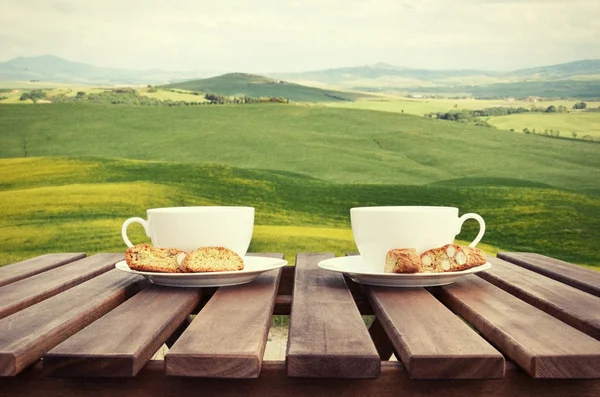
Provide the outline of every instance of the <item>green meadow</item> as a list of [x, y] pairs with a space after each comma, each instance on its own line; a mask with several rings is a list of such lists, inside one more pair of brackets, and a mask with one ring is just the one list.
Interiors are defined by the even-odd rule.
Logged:
[[[513, 130], [521, 133], [524, 128], [535, 129], [537, 133], [542, 133], [546, 130], [560, 131], [560, 136], [571, 138], [576, 137], [596, 140], [600, 139], [600, 111], [576, 111], [572, 109], [574, 104], [582, 101], [578, 100], [547, 99], [535, 102], [508, 100], [429, 98], [420, 99], [414, 98], [401, 98], [394, 96], [382, 96], [376, 99], [364, 99], [353, 102], [328, 104], [328, 106], [357, 109], [364, 109], [398, 113], [403, 113], [421, 116], [431, 113], [444, 112], [455, 110], [473, 110], [497, 107], [523, 107], [528, 108], [534, 107], [564, 106], [569, 109], [569, 113], [555, 113], [533, 112], [486, 118], [487, 122], [501, 130]], [[585, 101], [588, 109], [600, 109], [600, 102], [594, 101]]]
[[[486, 251], [532, 251], [585, 265], [600, 266], [597, 233], [600, 228], [600, 144], [521, 134], [436, 120], [400, 113], [315, 106], [266, 104], [258, 105], [224, 105], [185, 107], [146, 107], [70, 104], [0, 105], [0, 217], [0, 265], [48, 252], [73, 251], [97, 252], [125, 250], [119, 233], [122, 221], [131, 216], [145, 216], [146, 208], [186, 205], [248, 205], [256, 207], [256, 225], [251, 252], [283, 252], [292, 263], [296, 252], [333, 252], [338, 255], [355, 250], [350, 229], [349, 209], [355, 206], [378, 205], [446, 205], [459, 207], [462, 212], [477, 212], [487, 220], [487, 231], [483, 241]], [[458, 238], [465, 242], [474, 237], [476, 224], [467, 223]], [[133, 227], [133, 241], [145, 241], [142, 229]]]
[[568, 113], [526, 113], [490, 118], [488, 122], [500, 129], [522, 131], [524, 127], [530, 130], [536, 129], [536, 133], [542, 133], [547, 130], [560, 131], [560, 136], [567, 137], [575, 137], [585, 139], [591, 138], [596, 141], [600, 139], [600, 111], [589, 112], [575, 111]]
[[[542, 107], [547, 107], [551, 105], [560, 106], [564, 106], [571, 110], [575, 103], [581, 102], [581, 100], [545, 99], [534, 102], [526, 101], [502, 99], [442, 98], [416, 98], [402, 97], [394, 95], [385, 95], [381, 94], [376, 97], [359, 99], [353, 102], [343, 103], [328, 103], [327, 106], [360, 109], [375, 110], [399, 113], [407, 113], [422, 116], [429, 113], [436, 112], [447, 112], [454, 109], [464, 109], [471, 110], [495, 107], [521, 107], [530, 108], [531, 106]], [[585, 101], [588, 108], [596, 108], [600, 107], [600, 102], [596, 101]]]
[[600, 163], [597, 144], [526, 135], [403, 114], [362, 110], [278, 104], [197, 106], [193, 107], [145, 107], [68, 104], [45, 104], [38, 106], [0, 106], [0, 158], [56, 156], [116, 158], [202, 164], [206, 163], [287, 172], [337, 183], [349, 183], [418, 185], [453, 180], [501, 178], [578, 191], [599, 190], [596, 174]]
[[[0, 160], [0, 205], [4, 210], [0, 216], [0, 238], [3, 242], [0, 263], [4, 264], [48, 252], [81, 251], [91, 253], [105, 251], [119, 252], [126, 249], [119, 234], [122, 221], [131, 216], [145, 216], [145, 208], [187, 205], [248, 205], [256, 207], [256, 225], [251, 252], [283, 252], [292, 263], [296, 252], [333, 252], [337, 254], [356, 251], [349, 226], [349, 209], [354, 206], [373, 205], [448, 205], [480, 213], [488, 221], [484, 247], [490, 254], [502, 250], [533, 251], [583, 264], [600, 265], [595, 232], [600, 226], [600, 200], [598, 196], [508, 181], [502, 186], [489, 181], [416, 185], [338, 184], [291, 174], [226, 166], [142, 161], [48, 157], [7, 159]], [[475, 236], [477, 226], [467, 222], [458, 238], [467, 242]], [[148, 241], [140, 227], [133, 226], [131, 237], [136, 242]]]

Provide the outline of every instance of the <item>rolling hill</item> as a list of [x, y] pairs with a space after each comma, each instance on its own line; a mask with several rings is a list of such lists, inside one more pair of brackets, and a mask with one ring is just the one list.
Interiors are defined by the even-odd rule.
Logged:
[[[338, 255], [357, 251], [352, 239], [349, 220], [349, 209], [354, 206], [373, 205], [441, 205], [458, 206], [462, 212], [477, 212], [486, 219], [487, 229], [483, 241], [489, 254], [502, 250], [539, 252], [565, 260], [599, 266], [600, 260], [595, 236], [600, 224], [600, 198], [594, 196], [511, 179], [476, 178], [421, 185], [340, 184], [308, 178], [290, 173], [232, 167], [216, 164], [188, 164], [172, 162], [139, 161], [91, 158], [45, 158], [0, 159], [0, 206], [5, 209], [0, 215], [0, 239], [3, 243], [0, 259], [0, 266], [6, 263], [49, 252], [119, 252], [125, 249], [119, 232], [122, 221], [132, 216], [144, 216], [147, 208], [189, 205], [250, 205], [256, 208], [255, 230], [250, 252], [284, 252], [291, 263], [296, 252], [334, 252]], [[467, 222], [458, 238], [466, 242], [477, 234], [475, 223]], [[149, 241], [140, 227], [133, 227], [130, 236], [136, 242]]]
[[161, 88], [173, 88], [210, 93], [227, 96], [243, 97], [245, 96], [254, 98], [265, 97], [278, 97], [285, 98], [291, 101], [300, 102], [323, 102], [350, 101], [362, 97], [368, 96], [368, 94], [360, 94], [320, 89], [287, 82], [253, 74], [241, 73], [232, 73], [205, 79], [181, 82], [161, 86]]
[[[600, 227], [600, 188], [597, 177], [600, 167], [599, 144], [512, 133], [401, 114], [365, 110], [270, 104], [257, 105], [178, 107], [144, 107], [74, 104], [0, 105], [0, 229], [0, 265], [47, 252], [70, 251], [123, 251], [119, 231], [122, 220], [132, 216], [144, 216], [145, 208], [186, 205], [251, 205], [257, 208], [256, 226], [251, 251], [285, 252], [291, 262], [296, 252], [334, 252], [339, 255], [355, 250], [349, 226], [349, 208], [364, 205], [455, 205], [463, 212], [477, 212], [485, 218], [488, 226], [484, 241], [489, 254], [499, 250], [534, 251], [577, 263], [600, 266], [600, 255], [597, 248], [597, 231]], [[466, 225], [458, 239], [469, 240], [475, 232], [474, 225]], [[136, 242], [145, 238], [141, 229], [133, 230]]]
[[565, 189], [599, 192], [597, 174], [600, 167], [599, 145], [595, 143], [520, 134], [410, 115], [357, 109], [330, 108], [318, 106], [294, 106], [282, 104], [181, 107], [141, 107], [64, 104], [26, 106], [12, 105], [0, 106], [0, 158], [52, 156], [120, 158], [185, 163], [216, 163], [234, 166], [288, 172], [339, 183], [423, 184], [470, 177], [483, 178], [508, 178]]

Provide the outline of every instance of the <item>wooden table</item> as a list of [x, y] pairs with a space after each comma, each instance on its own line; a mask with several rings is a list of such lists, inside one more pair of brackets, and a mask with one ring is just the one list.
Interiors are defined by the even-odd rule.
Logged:
[[[188, 395], [249, 396], [388, 396], [600, 396], [600, 273], [536, 254], [524, 253], [502, 253], [488, 259], [494, 267], [445, 287], [404, 289], [358, 285], [338, 273], [318, 269], [317, 262], [334, 256], [329, 253], [298, 253], [295, 266], [271, 271], [248, 284], [221, 288], [168, 288], [149, 284], [145, 278], [113, 269], [123, 254], [49, 254], [0, 268], [0, 396], [184, 396]], [[273, 314], [290, 315], [289, 336], [285, 361], [262, 361]], [[165, 342], [170, 348], [163, 361], [150, 359]], [[254, 254], [281, 258], [281, 254]]]

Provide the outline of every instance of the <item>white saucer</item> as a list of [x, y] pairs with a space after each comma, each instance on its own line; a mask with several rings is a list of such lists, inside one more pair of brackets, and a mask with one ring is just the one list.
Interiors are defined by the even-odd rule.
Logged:
[[254, 256], [244, 256], [244, 269], [237, 271], [214, 272], [194, 273], [168, 273], [146, 272], [131, 270], [124, 260], [115, 264], [115, 268], [126, 272], [145, 276], [154, 284], [166, 286], [187, 287], [215, 287], [237, 285], [251, 282], [261, 274], [265, 272], [285, 266], [288, 262], [282, 259]]
[[447, 285], [453, 283], [461, 277], [489, 269], [491, 265], [489, 262], [483, 265], [462, 271], [439, 273], [418, 273], [408, 274], [386, 273], [374, 272], [365, 264], [361, 256], [357, 256], [337, 257], [319, 262], [318, 266], [324, 269], [332, 271], [346, 274], [354, 281], [358, 283], [380, 286], [395, 287], [425, 287]]

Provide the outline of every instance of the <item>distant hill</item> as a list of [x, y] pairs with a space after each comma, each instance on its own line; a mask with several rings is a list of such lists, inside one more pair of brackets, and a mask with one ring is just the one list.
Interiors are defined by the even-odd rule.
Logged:
[[432, 82], [442, 85], [454, 85], [457, 79], [469, 78], [473, 80], [487, 78], [501, 82], [512, 82], [526, 79], [543, 80], [576, 78], [582, 76], [600, 75], [600, 59], [595, 60], [584, 60], [561, 64], [505, 72], [470, 69], [447, 70], [416, 69], [397, 66], [384, 63], [353, 67], [346, 67], [295, 73], [282, 73], [268, 74], [272, 77], [303, 81], [316, 81], [327, 84], [346, 83], [347, 86], [353, 82], [368, 79], [387, 79], [396, 78], [400, 80], [413, 80], [420, 85], [425, 86]]
[[346, 67], [314, 71], [295, 73], [277, 73], [268, 75], [277, 78], [285, 78], [294, 81], [308, 81], [331, 85], [347, 86], [351, 86], [355, 85], [359, 82], [370, 81], [384, 85], [386, 85], [391, 82], [412, 82], [412, 84], [425, 85], [430, 82], [437, 82], [446, 79], [470, 77], [477, 76], [494, 77], [499, 75], [499, 73], [486, 71], [472, 70], [441, 70], [413, 69], [380, 63], [380, 64], [351, 67]]
[[180, 72], [157, 70], [140, 70], [97, 67], [89, 64], [70, 61], [51, 55], [43, 55], [34, 57], [20, 57], [4, 62], [0, 62], [0, 80], [19, 81], [31, 81], [69, 83], [95, 85], [118, 84], [160, 84], [180, 79], [200, 77], [197, 72]]
[[291, 101], [302, 102], [317, 102], [350, 101], [367, 95], [315, 88], [252, 74], [240, 73], [231, 73], [206, 79], [188, 81], [160, 86], [163, 88], [174, 88], [211, 93], [227, 96], [243, 97], [244, 96], [256, 98], [263, 97], [280, 97], [285, 98]]
[[[576, 98], [590, 100], [596, 100], [600, 99], [600, 79], [583, 81], [582, 80], [556, 80], [534, 81], [526, 81], [507, 83], [497, 83], [485, 85], [462, 86], [410, 87], [398, 87], [397, 90], [423, 94], [438, 94], [462, 96], [467, 95], [483, 99], [506, 98], [542, 97], [547, 98]], [[372, 88], [366, 87], [362, 88], [368, 90]]]
[[515, 76], [519, 78], [524, 78], [544, 80], [560, 80], [565, 79], [580, 78], [583, 76], [595, 76], [600, 79], [600, 59], [590, 59], [561, 64], [540, 67], [517, 70], [510, 73], [511, 76]]
[[0, 81], [32, 81], [92, 85], [148, 84], [190, 89], [196, 91], [212, 91], [223, 95], [282, 96], [294, 101], [309, 101], [352, 100], [355, 94], [340, 93], [337, 89], [379, 92], [410, 92], [464, 94], [483, 97], [508, 96], [552, 96], [586, 98], [600, 98], [598, 87], [600, 83], [600, 59], [591, 59], [506, 72], [471, 69], [445, 70], [415, 69], [383, 63], [353, 67], [346, 67], [295, 73], [273, 73], [259, 76], [242, 73], [234, 73], [206, 79], [215, 73], [192, 71], [136, 70], [97, 67], [89, 64], [70, 61], [51, 55], [20, 57], [0, 63]]
[[363, 91], [412, 92], [458, 94], [465, 94], [484, 97], [507, 96], [546, 96], [594, 98], [599, 97], [598, 85], [600, 81], [600, 60], [595, 59], [505, 72], [468, 69], [460, 70], [442, 70], [414, 69], [379, 63], [372, 65], [331, 69], [298, 73], [283, 73], [268, 75], [277, 78], [284, 78], [298, 83], [337, 87]]

